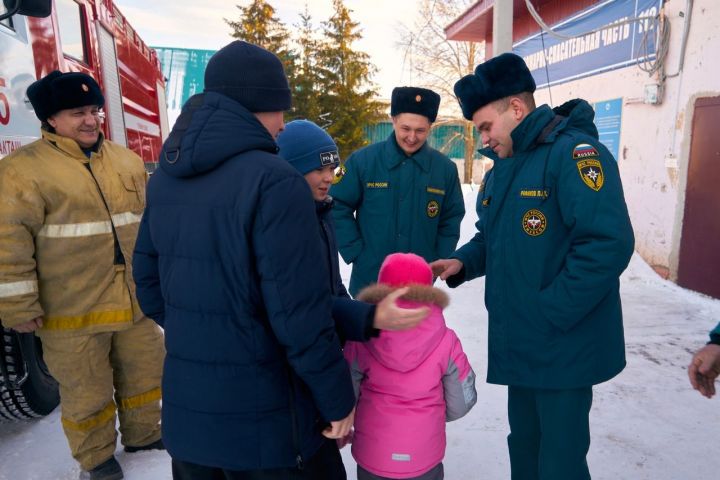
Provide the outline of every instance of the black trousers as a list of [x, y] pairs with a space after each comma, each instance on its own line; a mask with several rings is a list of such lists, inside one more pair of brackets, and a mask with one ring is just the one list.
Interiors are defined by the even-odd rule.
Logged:
[[347, 480], [346, 472], [342, 463], [342, 459], [335, 440], [327, 439], [313, 457], [306, 459], [302, 470], [295, 468], [284, 468], [244, 471], [228, 470], [220, 468], [204, 466], [172, 459], [172, 472], [174, 480]]

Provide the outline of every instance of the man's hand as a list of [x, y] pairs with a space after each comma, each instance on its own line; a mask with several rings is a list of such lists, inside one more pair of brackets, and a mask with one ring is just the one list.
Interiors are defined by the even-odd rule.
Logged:
[[396, 304], [397, 299], [408, 292], [409, 287], [403, 287], [392, 292], [377, 304], [373, 324], [374, 328], [382, 330], [403, 330], [415, 327], [429, 315], [430, 311], [429, 307], [409, 308], [401, 308]]
[[434, 276], [439, 278], [444, 281], [448, 278], [460, 272], [463, 268], [463, 264], [460, 260], [456, 259], [440, 259], [435, 261], [430, 264]]
[[720, 345], [712, 344], [708, 344], [695, 354], [688, 368], [688, 373], [690, 381], [694, 389], [699, 391], [704, 397], [711, 398], [715, 393], [715, 381], [720, 374]]
[[355, 408], [354, 407], [348, 416], [341, 420], [335, 421], [331, 421], [330, 424], [322, 433], [325, 437], [332, 439], [341, 439], [347, 436], [350, 431], [354, 421]]
[[36, 318], [10, 328], [20, 333], [29, 333], [33, 332], [39, 328], [43, 326], [43, 317], [36, 317]]
[[352, 443], [354, 433], [352, 429], [351, 429], [348, 435], [340, 439], [336, 440], [338, 446], [338, 450], [343, 448], [347, 445]]

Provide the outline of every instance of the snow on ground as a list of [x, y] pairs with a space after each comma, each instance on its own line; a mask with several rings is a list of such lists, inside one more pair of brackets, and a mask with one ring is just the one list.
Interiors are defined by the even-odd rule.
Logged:
[[[707, 341], [707, 333], [720, 319], [720, 301], [683, 289], [658, 277], [636, 254], [622, 278], [622, 293], [625, 317], [628, 367], [614, 379], [596, 387], [591, 418], [592, 440], [589, 462], [594, 480], [717, 480], [720, 469], [720, 398], [708, 400], [692, 390], [687, 379], [686, 368], [693, 352]], [[487, 314], [483, 304], [484, 280], [480, 279], [450, 291], [451, 303], [446, 312], [447, 321], [458, 333], [478, 377], [478, 403], [466, 417], [448, 425], [448, 444], [445, 462], [447, 479], [508, 479], [506, 387], [485, 384], [487, 328]], [[32, 423], [0, 424], [0, 480], [61, 480], [78, 478], [79, 468], [70, 456], [61, 428], [59, 411]], [[118, 449], [117, 456], [128, 480], [159, 480], [171, 478], [169, 458], [165, 452], [145, 452], [127, 454]], [[468, 190], [466, 196], [467, 214], [462, 227], [461, 245], [473, 235], [476, 217], [474, 213], [475, 192]], [[348, 447], [342, 451], [350, 480], [355, 480], [355, 466]], [[348, 279], [349, 267], [343, 266], [343, 276]]]

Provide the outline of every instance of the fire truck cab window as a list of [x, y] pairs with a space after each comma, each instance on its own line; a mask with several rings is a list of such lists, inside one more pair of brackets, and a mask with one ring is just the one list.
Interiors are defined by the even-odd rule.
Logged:
[[64, 54], [77, 60], [87, 63], [85, 42], [86, 42], [84, 26], [84, 16], [80, 6], [74, 0], [56, 0], [55, 4], [59, 27], [60, 40]]

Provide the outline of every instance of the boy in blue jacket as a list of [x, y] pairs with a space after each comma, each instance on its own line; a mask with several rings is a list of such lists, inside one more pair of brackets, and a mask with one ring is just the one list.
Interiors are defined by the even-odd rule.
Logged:
[[362, 342], [379, 335], [379, 330], [402, 330], [414, 327], [428, 315], [427, 309], [410, 309], [398, 307], [395, 302], [408, 289], [401, 289], [388, 296], [386, 300], [375, 305], [357, 301], [351, 299], [340, 277], [338, 253], [334, 222], [331, 213], [335, 204], [333, 199], [329, 194], [329, 188], [336, 178], [335, 172], [341, 163], [337, 146], [329, 134], [313, 122], [306, 120], [295, 120], [288, 123], [278, 137], [279, 155], [289, 162], [306, 180], [315, 203], [320, 236], [323, 241], [323, 251], [329, 272], [329, 280], [332, 297], [332, 314], [342, 345], [347, 340]]

